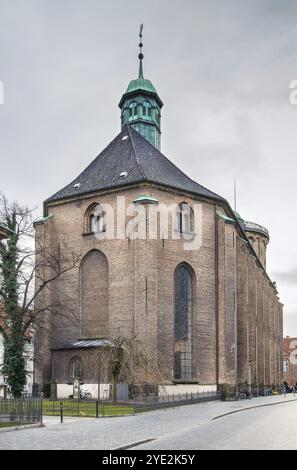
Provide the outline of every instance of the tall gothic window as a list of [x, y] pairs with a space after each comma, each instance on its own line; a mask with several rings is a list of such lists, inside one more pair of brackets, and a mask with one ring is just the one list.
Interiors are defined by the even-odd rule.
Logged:
[[80, 299], [81, 305], [80, 328], [80, 337], [92, 339], [93, 338], [105, 336], [108, 334], [108, 312], [109, 300], [108, 277], [108, 262], [106, 256], [100, 251], [96, 250], [92, 250], [84, 256], [81, 262], [80, 271]]
[[192, 362], [191, 357], [192, 343], [191, 339], [193, 299], [193, 273], [190, 267], [184, 263], [182, 263], [176, 268], [174, 280], [175, 300], [174, 338], [174, 355], [175, 359], [174, 370], [174, 377], [177, 379], [181, 379], [188, 380], [192, 378], [191, 363]]
[[76, 379], [78, 378], [82, 383], [83, 379], [83, 364], [81, 358], [78, 356], [74, 356], [70, 359], [69, 364], [69, 376], [70, 382], [72, 382]]

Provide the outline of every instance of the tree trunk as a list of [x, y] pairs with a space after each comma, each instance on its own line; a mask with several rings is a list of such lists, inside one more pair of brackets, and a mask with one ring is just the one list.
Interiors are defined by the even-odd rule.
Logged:
[[113, 403], [117, 403], [117, 391], [118, 375], [113, 373], [112, 378], [112, 399]]

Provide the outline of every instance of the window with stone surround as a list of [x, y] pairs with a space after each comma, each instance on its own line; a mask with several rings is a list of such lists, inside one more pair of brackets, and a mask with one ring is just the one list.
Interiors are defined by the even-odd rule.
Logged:
[[185, 202], [183, 202], [178, 205], [178, 207], [176, 211], [176, 220], [175, 227], [177, 232], [182, 233], [189, 234], [193, 232], [194, 221], [194, 217], [193, 210], [189, 204]]
[[192, 269], [185, 262], [176, 267], [174, 279], [175, 303], [174, 332], [174, 378], [184, 380], [192, 380], [192, 369], [191, 365], [192, 361], [191, 353], [192, 347], [192, 321], [193, 299], [193, 283], [194, 275]]
[[84, 233], [86, 234], [97, 233], [101, 233], [106, 231], [106, 220], [105, 214], [101, 206], [97, 203], [92, 203], [88, 208], [85, 213], [84, 228]]

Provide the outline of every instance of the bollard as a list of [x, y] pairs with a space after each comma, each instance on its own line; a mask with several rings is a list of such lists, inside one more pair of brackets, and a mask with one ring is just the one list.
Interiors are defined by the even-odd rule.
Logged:
[[97, 399], [96, 404], [96, 418], [100, 417], [99, 416], [99, 403]]
[[63, 423], [63, 402], [60, 402], [60, 423]]

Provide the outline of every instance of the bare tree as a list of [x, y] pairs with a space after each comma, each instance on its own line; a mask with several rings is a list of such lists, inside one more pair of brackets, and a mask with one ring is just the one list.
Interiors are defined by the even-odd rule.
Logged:
[[147, 349], [144, 342], [136, 334], [128, 335], [119, 334], [111, 339], [112, 345], [109, 350], [108, 365], [109, 374], [112, 380], [112, 399], [114, 403], [117, 401], [117, 386], [120, 380], [124, 381], [129, 384], [134, 385], [136, 379], [138, 384], [158, 384], [162, 382], [162, 376], [159, 370], [158, 365], [154, 362], [150, 353]]
[[[8, 239], [0, 241], [0, 300], [4, 306], [5, 321], [0, 326], [0, 331], [4, 338], [4, 363], [2, 369], [14, 396], [20, 396], [26, 382], [26, 375], [23, 351], [26, 338], [30, 333], [38, 317], [48, 313], [69, 314], [71, 309], [60, 302], [59, 289], [59, 280], [63, 278], [77, 266], [81, 257], [66, 245], [58, 244], [34, 243], [33, 211], [27, 207], [20, 206], [17, 202], [10, 203], [4, 195], [0, 193], [0, 222], [6, 225], [10, 231]], [[56, 295], [50, 295], [54, 290]]]

